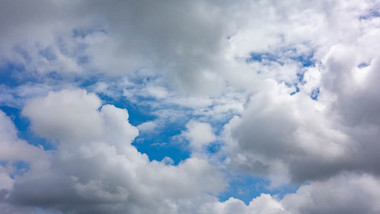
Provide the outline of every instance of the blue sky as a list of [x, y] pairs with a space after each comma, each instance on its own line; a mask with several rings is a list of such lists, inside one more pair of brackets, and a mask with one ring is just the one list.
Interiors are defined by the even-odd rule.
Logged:
[[380, 94], [379, 16], [380, 4], [375, 1], [253, 1], [239, 0], [232, 3], [197, 0], [193, 1], [81, 1], [70, 2], [57, 0], [15, 1], [0, 1], [0, 151], [0, 210], [5, 213], [58, 214], [196, 213], [205, 214], [260, 213], [283, 214], [314, 213], [379, 213], [380, 187], [379, 169], [380, 135]]

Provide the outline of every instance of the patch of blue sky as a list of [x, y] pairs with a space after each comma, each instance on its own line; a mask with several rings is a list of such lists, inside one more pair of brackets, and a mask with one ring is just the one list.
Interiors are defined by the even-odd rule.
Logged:
[[299, 71], [295, 74], [297, 75], [297, 79], [298, 83], [303, 84], [305, 83], [304, 78], [304, 73], [306, 72], [302, 71]]
[[[160, 124], [157, 130], [148, 133], [140, 132], [140, 134], [132, 144], [137, 148], [139, 152], [144, 153], [148, 155], [150, 160], [161, 161], [164, 157], [169, 157], [174, 161], [174, 166], [190, 157], [190, 151], [188, 148], [186, 143], [176, 137], [180, 135], [185, 128], [185, 121], [181, 122], [177, 121]], [[130, 108], [130, 117], [131, 124], [135, 123], [137, 125], [136, 121], [141, 124], [143, 120], [144, 121], [150, 121], [149, 115], [141, 114], [135, 114], [133, 113], [139, 110]]]
[[0, 84], [9, 86], [11, 87], [19, 85], [24, 83], [25, 81], [24, 79], [20, 79], [16, 74], [20, 72], [25, 70], [23, 65], [14, 63], [5, 63], [0, 66]]
[[307, 67], [314, 66], [315, 64], [314, 56], [314, 52], [304, 53], [301, 54], [297, 52], [297, 49], [293, 48], [282, 48], [284, 49], [280, 49], [273, 52], [252, 52], [250, 53], [250, 57], [245, 61], [248, 63], [255, 62], [259, 62], [264, 64], [269, 63], [277, 63], [281, 65], [284, 65], [288, 60], [300, 63], [302, 67]]
[[283, 65], [283, 62], [280, 61], [278, 56], [276, 54], [270, 53], [252, 52], [251, 54], [250, 52], [250, 57], [247, 59], [246, 60], [247, 63], [256, 62], [264, 63], [271, 62], [276, 62], [282, 65]]
[[10, 175], [11, 178], [14, 179], [18, 176], [22, 176], [22, 175], [30, 170], [30, 165], [27, 163], [23, 161], [16, 161], [12, 162], [12, 168], [14, 169]]
[[139, 151], [148, 155], [150, 160], [161, 161], [163, 158], [168, 157], [172, 159], [174, 166], [181, 162], [189, 158], [191, 153], [188, 147], [188, 142], [183, 141], [179, 136], [185, 128], [185, 123], [176, 122], [174, 123], [169, 123], [163, 124], [163, 126], [158, 128], [158, 130], [150, 133], [146, 133], [142, 132], [136, 139], [133, 144]]
[[314, 88], [316, 89], [313, 89], [310, 95], [310, 97], [314, 100], [318, 100], [318, 97], [320, 93], [320, 89], [318, 88]]
[[172, 158], [174, 165], [178, 165], [180, 162], [185, 160], [190, 157], [190, 150], [188, 150], [186, 145], [182, 141], [178, 141], [174, 136], [178, 136], [181, 132], [183, 130], [175, 125], [177, 124], [171, 124], [164, 127], [164, 131], [154, 134], [143, 134], [139, 135], [133, 143], [133, 145], [137, 148], [139, 152], [144, 153], [148, 155], [150, 160], [160, 161], [166, 157]]
[[219, 195], [219, 201], [225, 201], [232, 197], [236, 198], [241, 200], [248, 205], [251, 200], [261, 195], [262, 193], [274, 195], [280, 199], [281, 199], [287, 194], [296, 192], [300, 185], [295, 185], [289, 184], [274, 188], [270, 188], [270, 181], [262, 177], [254, 176], [246, 174], [239, 174], [241, 175], [236, 175], [229, 177], [230, 181], [229, 186], [226, 191]]
[[291, 58], [291, 59], [300, 63], [304, 67], [310, 67], [315, 65], [314, 54], [312, 51], [311, 53], [304, 55], [300, 55], [292, 57]]
[[90, 88], [100, 81], [102, 82], [107, 81], [107, 82], [110, 81], [108, 77], [107, 79], [106, 76], [102, 74], [93, 74], [91, 75], [81, 76], [77, 76], [75, 80], [75, 82], [77, 82], [78, 87], [83, 88], [89, 89]]
[[[132, 144], [137, 148], [139, 152], [147, 154], [150, 160], [161, 161], [164, 157], [169, 157], [173, 160], [175, 165], [186, 159], [190, 156], [190, 152], [185, 148], [181, 142], [176, 142], [174, 136], [178, 136], [185, 127], [185, 123], [187, 120], [181, 121], [183, 122], [176, 121], [169, 123], [160, 124], [159, 130], [148, 133], [141, 132]], [[138, 102], [132, 102], [122, 97], [113, 98], [105, 95], [99, 95], [105, 104], [111, 104], [119, 108], [127, 109], [129, 116], [129, 121], [134, 127], [146, 122], [155, 120], [157, 117], [153, 112], [152, 106], [147, 104], [149, 102], [154, 102], [154, 98], [140, 97], [139, 98]]]
[[292, 95], [294, 95], [298, 93], [300, 90], [298, 86], [297, 85], [296, 83], [295, 87], [295, 91], [293, 91], [289, 94]]
[[[166, 156], [172, 158], [175, 165], [189, 157], [190, 153], [189, 143], [178, 137], [181, 133], [186, 130], [186, 125], [189, 120], [195, 120], [203, 122], [207, 122], [211, 124], [216, 134], [219, 135], [222, 130], [223, 126], [228, 120], [224, 121], [214, 121], [206, 120], [198, 115], [192, 115], [192, 110], [187, 108], [174, 105], [165, 105], [163, 102], [161, 106], [158, 100], [157, 102], [164, 111], [168, 111], [173, 112], [174, 118], [165, 121], [159, 120], [160, 124], [158, 126], [157, 130], [150, 133], [143, 133], [137, 137], [136, 141], [132, 144], [141, 152], [147, 153], [152, 160], [161, 160]], [[207, 148], [207, 153], [217, 153], [220, 149], [222, 145], [220, 142], [215, 142], [210, 144]], [[141, 106], [147, 110], [153, 112], [157, 110], [148, 105], [149, 106]], [[147, 115], [143, 113], [139, 122], [143, 122], [141, 119], [148, 121], [154, 118], [143, 118]], [[156, 117], [156, 112], [152, 114]], [[181, 115], [180, 119], [177, 115]], [[132, 119], [130, 123], [134, 123]]]
[[[152, 157], [159, 157], [155, 160], [160, 160], [164, 157], [167, 156], [173, 159], [175, 164], [189, 157], [191, 148], [189, 146], [190, 142], [178, 136], [186, 129], [186, 124], [191, 120], [208, 123], [212, 126], [214, 134], [218, 136], [222, 133], [224, 125], [231, 119], [233, 115], [224, 118], [223, 120], [217, 119], [214, 120], [204, 116], [198, 115], [193, 115], [192, 112], [194, 110], [174, 105], [167, 105], [165, 111], [174, 112], [172, 113], [177, 115], [171, 120], [162, 123], [155, 134], [142, 135], [138, 137], [136, 142], [141, 141], [151, 141], [150, 144], [155, 147], [154, 150], [160, 148], [164, 151], [169, 152], [169, 153], [156, 154], [152, 154]], [[206, 148], [206, 152], [210, 154], [218, 153], [223, 145], [223, 142], [216, 141], [209, 144]], [[143, 149], [150, 149], [148, 148], [142, 148], [141, 146], [145, 147], [148, 144], [140, 144], [136, 143], [135, 145]], [[173, 155], [173, 151], [178, 153]], [[182, 115], [179, 118], [178, 115]]]
[[14, 179], [16, 178], [14, 177], [20, 176], [29, 171], [30, 170], [30, 166], [27, 162], [23, 161], [17, 160], [15, 161], [0, 161], [0, 165], [1, 167], [8, 168], [12, 169], [10, 175], [11, 178]]
[[366, 62], [361, 62], [363, 63], [358, 64], [358, 68], [364, 68], [369, 66], [370, 64]]
[[[224, 124], [232, 118], [232, 114], [222, 120], [218, 119], [211, 119], [202, 115], [194, 115], [193, 109], [176, 104], [172, 104], [150, 97], [144, 97], [138, 96], [138, 102], [134, 101], [132, 102], [126, 99], [117, 99], [108, 103], [114, 104], [116, 106], [122, 108], [126, 108], [130, 114], [130, 123], [135, 126], [137, 126], [145, 122], [152, 121], [159, 123], [154, 131], [146, 133], [142, 132], [140, 134], [133, 143], [133, 144], [139, 151], [148, 155], [150, 159], [159, 161], [166, 157], [170, 157], [174, 162], [175, 165], [191, 156], [190, 153], [189, 143], [178, 137], [181, 133], [186, 130], [186, 125], [189, 120], [193, 120], [210, 123], [212, 126], [215, 134], [220, 135], [223, 129]], [[207, 153], [217, 153], [220, 149], [222, 145], [220, 142], [214, 142], [207, 147]], [[165, 115], [163, 121], [160, 115], [161, 113], [170, 115]]]
[[379, 8], [372, 8], [369, 10], [364, 14], [360, 16], [359, 15], [359, 20], [364, 20], [380, 17], [380, 13]]
[[[299, 84], [303, 84], [303, 83], [299, 81], [302, 81], [298, 78], [297, 81], [297, 82], [290, 83], [288, 82], [283, 82], [287, 87], [293, 89], [290, 93], [290, 95], [294, 95], [298, 93], [299, 92], [300, 92]], [[297, 76], [298, 77], [298, 74]]]
[[[221, 151], [222, 148], [224, 144], [221, 142], [214, 142], [210, 143], [207, 147], [207, 153], [211, 154], [215, 154]], [[222, 157], [223, 159], [225, 158], [223, 157]]]
[[22, 85], [33, 84], [58, 85], [58, 83], [67, 79], [57, 71], [52, 71], [47, 73], [42, 76], [37, 73], [39, 72], [29, 71], [26, 70], [24, 65], [19, 63], [11, 62], [6, 62], [0, 66], [0, 85], [5, 85], [14, 88]]
[[[157, 118], [152, 114], [151, 115], [152, 110], [150, 106], [148, 105], [143, 104], [143, 100], [138, 100], [141, 102], [135, 103], [137, 102], [132, 102], [127, 99], [123, 97], [110, 97], [106, 95], [102, 94], [98, 94], [98, 95], [105, 105], [106, 104], [110, 104], [123, 109], [127, 109], [129, 116], [129, 121], [133, 126], [137, 126], [145, 122], [151, 121]], [[117, 93], [121, 93], [119, 92], [114, 92]]]

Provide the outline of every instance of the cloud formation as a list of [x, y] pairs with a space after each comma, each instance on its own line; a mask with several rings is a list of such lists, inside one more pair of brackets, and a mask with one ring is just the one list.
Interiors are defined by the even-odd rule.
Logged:
[[[110, 105], [101, 106], [99, 98], [94, 94], [90, 94], [83, 90], [66, 91], [52, 92], [45, 97], [37, 98], [30, 101], [23, 110], [23, 114], [31, 119], [32, 129], [40, 135], [56, 141], [58, 147], [53, 153], [45, 152], [51, 157], [46, 160], [46, 168], [36, 172], [32, 165], [28, 172], [14, 183], [13, 189], [4, 200], [12, 204], [40, 206], [55, 210], [66, 212], [89, 213], [103, 213], [107, 212], [118, 213], [157, 213], [157, 210], [166, 209], [173, 200], [184, 199], [202, 194], [214, 194], [222, 190], [225, 184], [222, 174], [204, 160], [191, 158], [176, 166], [155, 161], [151, 162], [146, 155], [140, 153], [130, 144], [137, 135], [139, 130], [129, 124], [127, 111]], [[11, 157], [17, 159], [17, 156], [11, 154]], [[78, 205], [72, 206], [74, 201]]]
[[[60, 0], [6, 1], [0, 2], [0, 187], [0, 210], [6, 214], [29, 213], [76, 214], [99, 213], [198, 213], [205, 214], [226, 213], [271, 213], [275, 214], [322, 213], [379, 213], [380, 187], [379, 179], [380, 143], [380, 54], [380, 4], [374, 0], [322, 1], [258, 1], [238, 0], [233, 3], [226, 1], [112, 1], [84, 0], [69, 2]], [[240, 199], [237, 194], [225, 192], [234, 188], [235, 178], [241, 175], [266, 180], [245, 187], [253, 193], [249, 201]], [[279, 189], [295, 184], [298, 190], [280, 193]], [[226, 201], [220, 201], [222, 193], [231, 194]], [[267, 192], [253, 192], [252, 186], [259, 187]], [[189, 144], [180, 143], [184, 138]]]

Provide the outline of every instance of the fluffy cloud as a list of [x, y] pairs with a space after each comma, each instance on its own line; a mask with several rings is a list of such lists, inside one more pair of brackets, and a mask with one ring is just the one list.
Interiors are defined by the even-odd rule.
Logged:
[[[351, 152], [352, 143], [350, 137], [338, 129], [336, 124], [332, 123], [328, 117], [331, 115], [326, 115], [325, 110], [319, 106], [319, 103], [302, 93], [290, 95], [286, 87], [273, 82], [269, 82], [268, 91], [256, 95], [251, 98], [250, 104], [243, 114], [241, 118], [235, 118], [226, 126], [227, 146], [232, 158], [229, 161], [232, 166], [240, 166], [244, 169], [260, 175], [269, 175], [277, 185], [290, 180], [297, 181], [303, 181], [317, 177], [322, 177], [333, 172], [338, 167], [334, 164], [340, 165], [353, 154]], [[318, 168], [317, 172], [314, 168]]]
[[207, 201], [201, 206], [199, 213], [211, 214], [216, 213], [230, 214], [238, 212], [241, 213], [248, 213], [293, 214], [298, 214], [303, 213], [307, 214], [320, 213], [330, 213], [334, 214], [343, 213], [364, 213], [371, 214], [378, 213], [380, 208], [377, 202], [380, 196], [379, 192], [380, 184], [378, 178], [367, 174], [350, 174], [344, 173], [323, 181], [313, 182], [307, 185], [301, 186], [296, 193], [288, 194], [282, 199], [266, 194], [262, 194], [254, 199], [247, 205], [235, 198], [231, 198], [224, 202]]
[[38, 172], [45, 169], [48, 164], [46, 163], [47, 155], [44, 151], [42, 147], [37, 147], [29, 144], [25, 141], [18, 138], [16, 129], [10, 118], [7, 117], [4, 112], [0, 111], [0, 149], [1, 147], [0, 156], [0, 162], [1, 160], [0, 171], [1, 183], [2, 183], [0, 191], [6, 190], [12, 190], [14, 182], [14, 178], [22, 175], [31, 167], [35, 168], [36, 172]]
[[24, 212], [37, 213], [35, 208], [21, 208], [17, 206], [13, 206], [5, 202], [5, 201], [9, 196], [14, 187], [15, 180], [23, 176], [28, 170], [28, 168], [34, 168], [36, 172], [40, 172], [45, 169], [47, 165], [46, 160], [47, 156], [43, 150], [43, 149], [29, 144], [25, 141], [18, 138], [16, 129], [10, 118], [6, 116], [4, 112], [0, 111], [0, 164], [0, 207], [3, 213], [26, 213]]
[[[261, 213], [280, 214], [296, 214], [303, 213], [307, 214], [320, 213], [365, 213], [370, 214], [378, 213], [380, 208], [377, 202], [380, 196], [378, 192], [380, 187], [379, 178], [366, 174], [351, 174], [343, 173], [323, 181], [313, 182], [307, 185], [302, 186], [294, 193], [285, 195], [282, 199], [267, 194], [263, 194], [251, 200], [247, 206], [241, 201], [235, 198], [231, 198], [223, 202], [216, 201], [211, 198], [204, 198], [202, 203], [197, 203], [198, 208], [195, 212], [205, 214], [210, 214], [219, 213], [226, 214], [241, 213], [245, 214], [252, 213], [257, 214]], [[188, 213], [185, 205], [179, 213]], [[193, 203], [198, 201], [194, 200]]]
[[[2, 3], [3, 18], [0, 26], [5, 30], [2, 36], [1, 44], [5, 45], [2, 59], [8, 61], [21, 64], [29, 71], [37, 71], [37, 73], [56, 72], [63, 74], [73, 72], [80, 73], [89, 70], [101, 72], [113, 76], [143, 74], [147, 73], [154, 76], [157, 72], [166, 76], [171, 84], [179, 88], [198, 93], [216, 93], [221, 90], [225, 81], [218, 75], [225, 67], [223, 51], [228, 45], [227, 37], [231, 32], [231, 25], [229, 19], [223, 15], [220, 7], [211, 2], [205, 1], [180, 2], [170, 0], [159, 3], [152, 1], [129, 1], [123, 2], [115, 1], [111, 4], [100, 1], [84, 1], [73, 3], [58, 1], [51, 2], [39, 1], [31, 3], [27, 1]], [[21, 11], [21, 15], [9, 14], [8, 11]]]
[[1, 138], [0, 143], [1, 146], [0, 157], [2, 161], [6, 160], [11, 161], [16, 161], [20, 160], [25, 161], [37, 161], [43, 153], [42, 149], [33, 146], [24, 141], [19, 139], [17, 135], [17, 131], [14, 125], [10, 119], [6, 116], [4, 112], [0, 111], [0, 134]]
[[[289, 95], [289, 89], [283, 85], [273, 82], [268, 83], [269, 87], [251, 97], [250, 103], [240, 118], [233, 119], [226, 127], [227, 144], [228, 150], [231, 154], [230, 165], [237, 166], [259, 175], [269, 175], [275, 183], [281, 181], [286, 182], [290, 180], [300, 182], [330, 176], [343, 170], [365, 171], [378, 174], [379, 170], [377, 166], [378, 158], [375, 151], [379, 151], [379, 146], [377, 141], [380, 124], [377, 119], [378, 111], [378, 104], [376, 99], [379, 95], [375, 78], [379, 72], [377, 55], [372, 55], [371, 63], [363, 68], [358, 66], [360, 61], [355, 59], [360, 55], [349, 51], [350, 48], [343, 46], [334, 46], [326, 55], [323, 62], [326, 69], [322, 71], [324, 75], [319, 86], [322, 91], [318, 101], [313, 100], [303, 91], [293, 95]], [[314, 79], [311, 79], [311, 84], [315, 84]], [[307, 74], [316, 70], [310, 70]]]
[[[6, 201], [10, 203], [26, 206], [37, 206], [63, 212], [90, 213], [155, 213], [161, 209], [158, 213], [164, 212], [173, 200], [184, 199], [204, 194], [214, 194], [222, 190], [225, 186], [223, 176], [219, 171], [204, 160], [196, 158], [190, 158], [176, 166], [155, 161], [151, 162], [146, 155], [140, 153], [131, 145], [131, 141], [138, 135], [137, 129], [129, 124], [127, 111], [110, 105], [101, 106], [101, 101], [96, 95], [90, 94], [83, 90], [52, 92], [49, 95], [31, 100], [24, 108], [23, 114], [31, 119], [32, 129], [42, 136], [56, 141], [58, 149], [51, 154], [48, 167], [37, 172], [32, 165], [30, 171], [14, 180], [13, 190], [9, 192]], [[31, 153], [17, 150], [26, 154]], [[9, 160], [10, 156], [3, 159]], [[74, 200], [77, 205], [73, 205]]]
[[190, 141], [190, 146], [194, 149], [200, 149], [203, 147], [216, 140], [216, 137], [213, 132], [211, 125], [207, 123], [192, 121], [190, 121], [190, 122], [186, 124], [187, 131], [183, 132], [182, 135]]
[[292, 81], [278, 76], [273, 64], [286, 65], [282, 58], [290, 51], [282, 51], [267, 49], [270, 53], [265, 53], [264, 58], [257, 58], [252, 59], [254, 66], [273, 66], [265, 71], [274, 72], [275, 76], [269, 73], [265, 75], [271, 79], [265, 81], [250, 99], [242, 115], [233, 119], [226, 126], [225, 132], [227, 145], [226, 150], [229, 155], [228, 164], [252, 173], [256, 175], [269, 176], [275, 186], [291, 181], [296, 182], [303, 182], [332, 176], [342, 171], [364, 171], [377, 174], [380, 172], [377, 166], [378, 158], [376, 154], [379, 150], [377, 139], [380, 125], [378, 118], [378, 100], [379, 94], [377, 77], [380, 70], [378, 64], [379, 55], [372, 50], [377, 49], [378, 27], [378, 18], [374, 16], [364, 16], [377, 8], [371, 1], [358, 3], [351, 1], [345, 4], [338, 2], [332, 3], [331, 12], [336, 11], [346, 15], [336, 17], [324, 9], [317, 6], [306, 10], [302, 6], [294, 8], [304, 12], [299, 15], [290, 9], [285, 10], [284, 14], [286, 18], [296, 17], [294, 25], [302, 24], [298, 18], [310, 13], [316, 18], [321, 16], [329, 19], [315, 19], [320, 23], [318, 28], [322, 33], [329, 28], [336, 33], [327, 40], [316, 38], [312, 35], [307, 34], [291, 42], [286, 35], [296, 33], [300, 26], [293, 26], [289, 32], [285, 32], [285, 44], [292, 45], [293, 42], [312, 42], [307, 47], [312, 48], [314, 53], [312, 58], [315, 63], [303, 71], [301, 80], [297, 84], [298, 89], [294, 92], [292, 88], [288, 86]]
[[304, 185], [299, 188], [296, 193], [286, 195], [283, 199], [279, 200], [264, 194], [250, 202], [247, 213], [260, 213], [264, 210], [265, 213], [287, 214], [289, 213], [294, 214], [303, 213], [307, 214], [318, 213], [365, 213], [371, 214], [374, 213], [378, 213], [380, 208], [377, 203], [380, 196], [378, 193], [380, 183], [378, 178], [367, 174], [351, 174], [343, 173], [323, 181], [313, 182], [308, 185]]
[[302, 213], [369, 213], [378, 213], [380, 208], [377, 203], [380, 196], [378, 193], [380, 186], [379, 179], [370, 175], [365, 174], [361, 175], [351, 174], [343, 174], [324, 181], [320, 181], [312, 183], [309, 185], [302, 186], [295, 194], [286, 195], [281, 202], [288, 211], [295, 214]]

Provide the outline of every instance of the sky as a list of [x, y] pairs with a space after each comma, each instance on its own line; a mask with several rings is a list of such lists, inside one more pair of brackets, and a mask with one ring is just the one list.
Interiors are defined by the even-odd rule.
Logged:
[[79, 0], [0, 0], [0, 209], [2, 214], [233, 214], [286, 214], [349, 213], [380, 214], [380, 2], [376, 0], [238, 0], [234, 1], [194, 0], [127, 0], [123, 1]]

